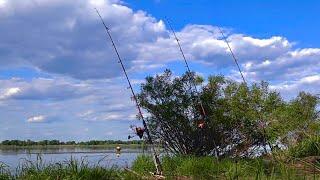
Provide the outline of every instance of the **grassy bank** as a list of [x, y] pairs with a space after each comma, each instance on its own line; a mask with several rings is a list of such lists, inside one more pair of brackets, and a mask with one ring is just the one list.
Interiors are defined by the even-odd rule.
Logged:
[[[279, 158], [275, 160], [271, 158], [241, 159], [229, 159], [217, 160], [212, 157], [171, 157], [167, 156], [162, 158], [162, 163], [164, 172], [164, 176], [168, 179], [175, 179], [179, 178], [186, 179], [268, 179], [320, 179], [319, 171], [320, 167], [314, 157], [307, 159], [297, 159], [285, 157]], [[45, 164], [40, 157], [34, 162], [27, 161], [23, 163], [17, 168], [16, 172], [10, 172], [4, 165], [0, 165], [0, 180], [15, 179], [39, 180], [46, 179], [50, 180], [65, 179], [137, 179], [150, 178], [150, 172], [154, 172], [153, 162], [151, 156], [139, 156], [133, 163], [131, 168], [134, 172], [130, 172], [120, 168], [116, 167], [109, 168], [101, 167], [98, 162], [94, 165], [89, 165], [85, 159], [79, 160], [72, 159], [63, 162], [52, 164]]]
[[[191, 179], [263, 179], [320, 179], [319, 169], [320, 167], [318, 161], [314, 161], [315, 157], [307, 159], [300, 159], [288, 158], [273, 160], [270, 158], [242, 159], [229, 159], [217, 160], [211, 157], [166, 157], [162, 158], [164, 174], [168, 179], [184, 178]], [[137, 158], [137, 159], [133, 165], [132, 169], [141, 174], [146, 175], [154, 170], [151, 157], [142, 156]]]

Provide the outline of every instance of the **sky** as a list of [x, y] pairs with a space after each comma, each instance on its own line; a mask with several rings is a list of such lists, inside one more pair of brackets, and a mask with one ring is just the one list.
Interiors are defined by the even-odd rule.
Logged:
[[131, 132], [129, 125], [141, 125], [140, 121], [136, 120], [136, 110], [130, 98], [130, 92], [114, 52], [94, 8], [98, 9], [110, 29], [133, 84], [137, 93], [146, 76], [153, 76], [169, 68], [178, 76], [184, 72], [185, 68], [175, 41], [164, 19], [169, 18], [188, 59], [192, 70], [203, 76], [222, 74], [229, 78], [240, 81], [240, 76], [220, 33], [218, 27], [225, 33], [248, 82], [252, 83], [267, 80], [270, 84], [270, 88], [279, 91], [286, 100], [293, 99], [301, 90], [317, 94], [320, 84], [320, 35], [320, 21], [316, 20], [320, 6], [320, 2], [313, 0], [303, 1], [275, 0], [263, 1], [243, 0], [212, 1], [206, 0], [191, 1], [173, 0], [76, 0], [72, 1], [58, 0], [0, 0], [0, 140], [11, 139], [30, 139], [34, 140], [51, 139], [84, 141], [94, 139], [126, 139]]

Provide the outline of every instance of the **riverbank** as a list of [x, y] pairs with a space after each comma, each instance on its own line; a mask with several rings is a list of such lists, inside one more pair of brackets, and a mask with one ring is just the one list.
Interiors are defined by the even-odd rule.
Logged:
[[56, 149], [63, 148], [67, 149], [82, 148], [102, 149], [106, 148], [109, 149], [114, 149], [118, 146], [119, 146], [123, 149], [132, 149], [145, 147], [145, 145], [141, 144], [106, 144], [102, 145], [32, 145], [26, 146], [8, 145], [0, 145], [0, 150], [2, 149], [6, 150], [7, 149]]
[[[162, 158], [162, 163], [165, 179], [316, 179], [320, 178], [319, 174], [320, 168], [318, 161], [318, 157], [312, 157], [301, 159], [295, 159], [288, 157], [277, 157], [274, 159], [269, 157], [250, 159], [229, 159], [217, 160], [212, 157], [169, 157], [167, 156]], [[93, 179], [137, 179], [152, 178], [149, 172], [154, 172], [155, 169], [153, 164], [152, 157], [144, 155], [137, 157], [133, 163], [129, 171], [125, 169], [117, 167], [106, 167], [100, 166], [98, 161], [94, 166], [88, 164], [85, 159], [80, 160], [72, 159], [67, 161], [51, 164], [44, 164], [40, 158], [33, 162], [27, 161], [20, 165], [15, 174], [7, 171], [5, 165], [0, 165], [0, 179], [25, 179], [30, 180], [39, 179]]]

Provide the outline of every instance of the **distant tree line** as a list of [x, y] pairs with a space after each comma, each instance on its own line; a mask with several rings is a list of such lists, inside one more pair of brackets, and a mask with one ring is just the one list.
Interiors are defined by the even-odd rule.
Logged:
[[34, 146], [38, 145], [42, 146], [51, 145], [99, 145], [118, 144], [141, 144], [142, 142], [143, 141], [137, 140], [128, 141], [116, 140], [94, 140], [77, 142], [75, 141], [65, 141], [67, 142], [56, 140], [44, 140], [40, 141], [24, 140], [5, 140], [1, 142], [0, 145], [4, 145], [21, 146]]

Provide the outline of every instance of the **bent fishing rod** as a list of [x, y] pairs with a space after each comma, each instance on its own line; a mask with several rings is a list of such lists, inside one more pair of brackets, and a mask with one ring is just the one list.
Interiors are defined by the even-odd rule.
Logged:
[[148, 141], [151, 146], [153, 153], [154, 162], [156, 167], [156, 175], [162, 175], [162, 168], [160, 160], [155, 150], [153, 141], [152, 139], [146, 123], [144, 117], [142, 113], [140, 104], [138, 102], [137, 97], [134, 91], [131, 83], [125, 68], [119, 53], [113, 39], [109, 30], [109, 29], [105, 23], [98, 10], [95, 8], [96, 11], [104, 27], [111, 42], [115, 52], [117, 56], [119, 61], [117, 62], [120, 64], [127, 81], [137, 108], [138, 110], [139, 117], [141, 118], [145, 131], [146, 132]]

